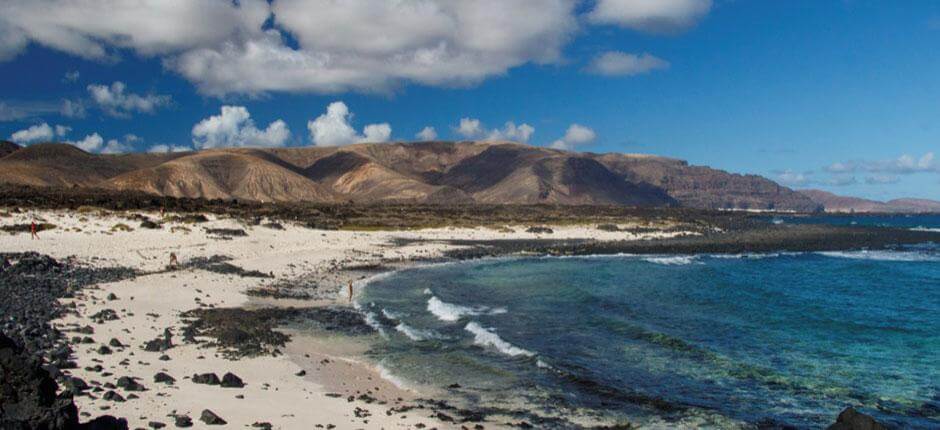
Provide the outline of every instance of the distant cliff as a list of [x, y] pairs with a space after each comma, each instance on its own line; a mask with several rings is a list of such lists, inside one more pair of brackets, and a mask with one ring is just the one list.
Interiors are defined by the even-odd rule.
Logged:
[[818, 190], [800, 190], [799, 192], [808, 197], [822, 207], [826, 212], [847, 213], [940, 213], [940, 201], [908, 198], [891, 200], [884, 202], [853, 197], [840, 196], [829, 192]]

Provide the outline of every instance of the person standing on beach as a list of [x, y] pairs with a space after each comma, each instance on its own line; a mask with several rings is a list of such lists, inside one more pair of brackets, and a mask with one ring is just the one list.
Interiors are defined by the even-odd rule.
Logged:
[[168, 268], [178, 268], [178, 262], [176, 254], [173, 252], [171, 252], [169, 261]]
[[353, 285], [352, 281], [349, 281], [348, 285], [349, 301], [351, 303], [353, 299]]
[[30, 229], [31, 233], [31, 238], [35, 240], [39, 239], [38, 234], [38, 228], [36, 223], [34, 219], [31, 223]]

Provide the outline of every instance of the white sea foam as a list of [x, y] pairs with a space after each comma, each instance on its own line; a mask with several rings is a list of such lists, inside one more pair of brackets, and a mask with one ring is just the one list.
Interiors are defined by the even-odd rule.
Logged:
[[859, 251], [832, 251], [820, 252], [817, 254], [832, 258], [840, 258], [862, 260], [885, 261], [914, 262], [919, 262], [923, 261], [927, 262], [936, 261], [940, 261], [940, 255], [922, 252], [912, 251], [865, 250]]
[[393, 311], [390, 311], [384, 308], [381, 311], [384, 316], [389, 319], [394, 320], [399, 320], [404, 316]]
[[370, 311], [365, 311], [364, 316], [365, 322], [371, 327], [377, 331], [383, 338], [387, 338], [387, 334], [382, 326], [378, 321], [374, 313]]
[[506, 313], [507, 311], [502, 308], [491, 308], [484, 306], [474, 306], [472, 307], [453, 304], [442, 301], [435, 296], [431, 296], [428, 302], [427, 309], [440, 320], [448, 322], [454, 322], [465, 316], [491, 314], [489, 315]]
[[381, 377], [386, 380], [390, 382], [397, 387], [401, 389], [410, 389], [405, 381], [391, 373], [382, 363], [376, 364], [376, 369]]
[[474, 335], [474, 343], [481, 346], [493, 348], [504, 354], [511, 356], [535, 356], [532, 352], [515, 346], [499, 337], [494, 331], [485, 328], [475, 322], [471, 321], [466, 325], [465, 329], [469, 332]]
[[660, 256], [644, 257], [643, 260], [651, 263], [663, 265], [686, 265], [693, 264], [697, 263], [696, 256], [688, 255], [676, 255], [674, 256]]
[[928, 232], [940, 232], [940, 228], [932, 228], [920, 226], [916, 227], [914, 227], [909, 230], [915, 231]]
[[433, 339], [439, 339], [443, 337], [431, 330], [420, 329], [408, 325], [402, 322], [395, 326], [395, 329], [413, 341], [421, 341]]
[[426, 288], [423, 290], [423, 294], [428, 295], [432, 295], [432, 291], [428, 288]]

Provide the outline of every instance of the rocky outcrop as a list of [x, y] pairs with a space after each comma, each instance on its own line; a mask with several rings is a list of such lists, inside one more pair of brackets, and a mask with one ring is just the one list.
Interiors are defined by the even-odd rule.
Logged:
[[10, 338], [0, 333], [0, 401], [0, 428], [7, 430], [64, 430], [81, 429], [108, 430], [127, 429], [127, 421], [108, 416], [104, 416], [84, 424], [79, 424], [78, 413], [69, 391], [57, 396], [58, 384], [42, 366], [41, 360], [23, 350]]
[[836, 422], [828, 427], [827, 430], [886, 430], [886, 427], [875, 420], [872, 416], [861, 413], [857, 411], [852, 407], [848, 407], [839, 414]]

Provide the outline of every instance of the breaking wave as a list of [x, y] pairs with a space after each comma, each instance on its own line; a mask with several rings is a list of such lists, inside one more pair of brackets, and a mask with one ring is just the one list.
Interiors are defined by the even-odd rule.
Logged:
[[481, 346], [493, 348], [500, 352], [509, 356], [525, 356], [530, 357], [536, 355], [527, 350], [515, 346], [499, 337], [494, 331], [485, 328], [475, 322], [471, 321], [466, 325], [465, 330], [474, 335], [474, 343]]
[[913, 251], [897, 251], [875, 250], [862, 250], [858, 251], [832, 251], [820, 252], [817, 254], [832, 258], [839, 258], [861, 260], [884, 261], [907, 262], [929, 262], [940, 261], [940, 255], [933, 253]]
[[427, 310], [441, 320], [448, 322], [454, 322], [465, 316], [482, 315], [492, 315], [506, 313], [506, 309], [500, 308], [491, 308], [484, 306], [465, 306], [448, 303], [442, 301], [435, 296], [431, 296], [427, 304]]

